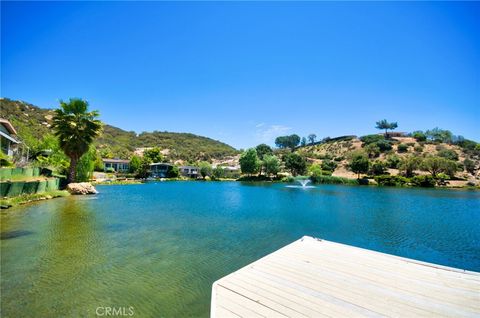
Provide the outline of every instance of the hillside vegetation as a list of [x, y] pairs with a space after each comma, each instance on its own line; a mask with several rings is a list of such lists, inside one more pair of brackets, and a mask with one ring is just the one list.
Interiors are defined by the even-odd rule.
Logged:
[[[296, 148], [295, 152], [301, 155], [312, 165], [317, 165], [324, 170], [331, 172], [333, 176], [351, 178], [358, 178], [351, 166], [353, 156], [362, 154], [369, 159], [368, 169], [360, 174], [369, 176], [373, 178], [378, 175], [407, 176], [437, 174], [441, 176], [447, 174], [450, 185], [462, 185], [468, 181], [480, 180], [480, 148], [477, 143], [461, 138], [449, 141], [433, 140], [428, 140], [422, 136], [416, 138], [412, 136], [393, 137], [387, 138], [381, 134], [374, 134], [361, 137], [351, 136], [334, 140], [326, 140], [314, 145], [307, 145]], [[431, 158], [440, 158], [441, 164], [450, 163], [452, 168], [448, 169], [441, 167], [438, 172], [428, 166], [429, 161], [436, 160]]]
[[[131, 131], [126, 131], [104, 123], [102, 135], [95, 142], [95, 146], [103, 157], [130, 159], [136, 148], [145, 147], [159, 147], [167, 159], [173, 161], [178, 160], [191, 161], [219, 159], [238, 154], [236, 149], [219, 141], [189, 133], [180, 133], [156, 131], [152, 132], [143, 132], [138, 135]], [[43, 109], [25, 102], [4, 98], [0, 100], [1, 106], [1, 116], [11, 121], [16, 129], [21, 140], [32, 149], [33, 153], [43, 150], [41, 141], [48, 135], [52, 134], [51, 123], [54, 112], [50, 109]]]

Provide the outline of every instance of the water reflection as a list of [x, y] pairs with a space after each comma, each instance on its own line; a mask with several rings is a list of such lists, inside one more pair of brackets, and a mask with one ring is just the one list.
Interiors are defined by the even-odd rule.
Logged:
[[[88, 300], [92, 301], [92, 297], [95, 293], [96, 286], [92, 282], [90, 277], [103, 262], [101, 240], [99, 234], [96, 213], [80, 200], [69, 199], [62, 202], [50, 220], [46, 234], [41, 244], [41, 251], [35, 272], [38, 276], [29, 293], [31, 297], [40, 300], [34, 303], [29, 303], [30, 309], [37, 314], [41, 313], [45, 315], [73, 315], [88, 312], [93, 314], [93, 308], [82, 308]], [[51, 299], [57, 297], [63, 299], [52, 308]], [[85, 294], [85, 290], [90, 291]]]

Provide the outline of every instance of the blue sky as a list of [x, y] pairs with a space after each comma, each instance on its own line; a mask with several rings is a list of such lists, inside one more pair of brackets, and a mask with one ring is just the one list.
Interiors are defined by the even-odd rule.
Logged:
[[480, 142], [480, 8], [480, 3], [306, 2], [299, 3], [279, 2], [194, 2], [1, 2], [1, 96], [23, 100], [42, 107], [56, 108], [59, 99], [82, 97], [89, 101], [92, 108], [100, 110], [102, 121], [135, 132], [158, 130], [195, 133], [224, 141], [238, 148], [245, 148], [264, 142], [271, 144], [277, 135], [296, 133], [302, 136], [315, 132], [320, 137], [353, 134], [361, 135], [375, 132], [375, 121], [385, 118], [399, 123], [399, 131], [423, 130], [438, 126]]

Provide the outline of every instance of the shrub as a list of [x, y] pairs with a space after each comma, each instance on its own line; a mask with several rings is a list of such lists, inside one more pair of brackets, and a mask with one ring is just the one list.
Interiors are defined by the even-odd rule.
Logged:
[[334, 161], [328, 160], [324, 160], [321, 164], [321, 169], [323, 170], [334, 171], [336, 169], [337, 165]]
[[364, 177], [362, 178], [357, 180], [358, 184], [361, 185], [369, 185], [370, 183], [368, 178]]
[[390, 141], [384, 140], [382, 140], [375, 143], [377, 145], [381, 152], [383, 152], [387, 151], [392, 150], [392, 146]]
[[337, 162], [339, 162], [345, 159], [343, 156], [338, 156], [340, 157], [335, 157], [333, 160]]
[[378, 185], [385, 186], [404, 186], [407, 182], [408, 184], [409, 179], [401, 176], [395, 175], [379, 175], [374, 178]]
[[439, 151], [438, 152], [437, 156], [442, 157], [449, 160], [458, 161], [458, 155], [454, 150], [450, 149], [443, 149]]
[[109, 173], [114, 173], [115, 171], [116, 170], [112, 167], [109, 167], [104, 170]]
[[386, 170], [386, 165], [381, 161], [377, 160], [371, 165], [370, 172], [373, 175], [381, 175], [385, 174]]
[[410, 135], [418, 141], [426, 141], [427, 137], [422, 131], [415, 131]]
[[443, 173], [439, 173], [437, 176], [437, 183], [438, 185], [442, 185], [442, 186], [447, 184], [449, 182], [446, 180], [450, 180], [450, 177], [447, 175]]
[[360, 137], [360, 139], [364, 144], [364, 146], [370, 144], [385, 140], [385, 137], [382, 135], [378, 134], [374, 134], [372, 135], [368, 135]]
[[379, 156], [380, 154], [380, 149], [377, 145], [376, 143], [373, 143], [368, 145], [364, 148], [369, 157], [370, 158], [374, 158]]
[[[291, 183], [295, 181], [295, 178], [292, 176], [286, 176], [282, 178], [281, 181], [282, 182], [284, 182]], [[237, 181], [241, 181], [240, 179]]]
[[436, 184], [436, 180], [433, 176], [429, 175], [419, 175], [421, 176], [416, 176], [412, 178], [411, 179], [411, 183], [416, 186], [423, 187], [434, 187]]
[[400, 154], [401, 153], [407, 152], [409, 147], [407, 146], [409, 145], [404, 144], [400, 144], [397, 146], [397, 150]]
[[386, 163], [388, 168], [396, 169], [399, 167], [400, 161], [400, 157], [394, 154], [390, 155], [386, 158]]
[[415, 146], [414, 147], [414, 151], [418, 153], [424, 152], [423, 151], [423, 146], [419, 145]]
[[9, 167], [13, 166], [13, 164], [10, 158], [1, 151], [0, 152], [0, 167]]
[[467, 158], [467, 159], [464, 160], [464, 166], [466, 171], [472, 174], [474, 174], [475, 170], [475, 162]]
[[358, 180], [345, 178], [341, 177], [331, 176], [320, 175], [316, 176], [311, 176], [310, 179], [313, 183], [320, 184], [348, 184], [355, 185], [359, 184]]

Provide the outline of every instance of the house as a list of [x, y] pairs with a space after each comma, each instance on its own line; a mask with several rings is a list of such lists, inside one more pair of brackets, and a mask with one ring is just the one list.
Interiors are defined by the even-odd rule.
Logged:
[[168, 163], [154, 163], [150, 164], [150, 176], [156, 178], [165, 178], [168, 176], [168, 172], [173, 168], [173, 165]]
[[108, 169], [112, 167], [114, 171], [118, 173], [125, 173], [129, 171], [130, 167], [130, 162], [129, 160], [115, 159], [102, 159], [104, 166], [104, 171], [110, 170]]
[[16, 151], [18, 147], [17, 145], [21, 143], [17, 138], [17, 133], [11, 123], [7, 119], [0, 118], [0, 134], [1, 152], [9, 156], [13, 156]]
[[179, 173], [183, 176], [192, 178], [196, 178], [199, 177], [199, 169], [198, 167], [190, 166], [180, 166], [179, 169]]

